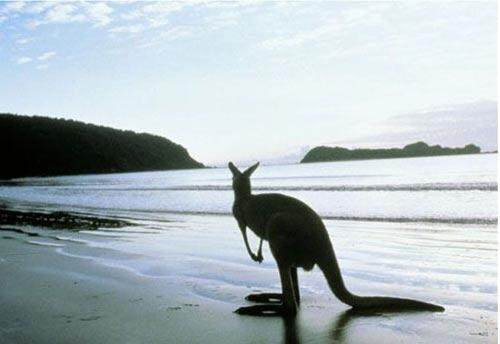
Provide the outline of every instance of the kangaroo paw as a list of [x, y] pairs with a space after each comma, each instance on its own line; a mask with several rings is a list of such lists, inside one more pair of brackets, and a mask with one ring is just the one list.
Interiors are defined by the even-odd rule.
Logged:
[[284, 316], [293, 315], [287, 313], [282, 305], [254, 305], [256, 306], [241, 307], [234, 311], [236, 313], [240, 315], [263, 316]]
[[250, 294], [244, 298], [248, 301], [263, 303], [281, 303], [282, 301], [282, 294], [278, 293], [261, 293], [257, 294]]

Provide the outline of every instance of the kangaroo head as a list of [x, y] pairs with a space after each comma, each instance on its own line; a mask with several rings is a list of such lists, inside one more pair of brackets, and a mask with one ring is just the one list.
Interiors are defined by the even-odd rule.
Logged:
[[259, 162], [246, 169], [244, 172], [239, 171], [237, 167], [231, 162], [229, 162], [228, 166], [231, 171], [233, 175], [233, 181], [232, 186], [235, 193], [236, 197], [243, 197], [247, 196], [251, 194], [251, 190], [250, 177], [252, 173], [256, 170], [259, 165]]

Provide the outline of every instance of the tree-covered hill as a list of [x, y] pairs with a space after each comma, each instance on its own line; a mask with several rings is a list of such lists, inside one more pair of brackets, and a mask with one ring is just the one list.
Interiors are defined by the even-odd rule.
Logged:
[[35, 116], [31, 117], [8, 114], [0, 114], [0, 154], [1, 158], [0, 179], [7, 179], [19, 177], [104, 173], [199, 168], [204, 166], [193, 159], [185, 148], [163, 137], [142, 133], [138, 133], [89, 124], [78, 121]]
[[480, 147], [473, 144], [469, 144], [462, 148], [449, 148], [438, 145], [430, 146], [424, 142], [418, 142], [407, 145], [403, 148], [375, 149], [354, 149], [352, 150], [340, 147], [330, 147], [322, 146], [311, 149], [304, 157], [300, 163], [335, 161], [355, 160], [380, 159], [414, 157], [436, 156], [443, 155], [475, 154], [481, 151]]

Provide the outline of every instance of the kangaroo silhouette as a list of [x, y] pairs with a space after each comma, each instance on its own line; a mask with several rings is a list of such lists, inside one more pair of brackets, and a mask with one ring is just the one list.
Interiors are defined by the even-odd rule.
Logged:
[[[361, 296], [351, 293], [345, 286], [334, 250], [325, 226], [319, 215], [307, 205], [298, 199], [278, 193], [268, 193], [253, 195], [251, 191], [250, 175], [259, 167], [258, 162], [241, 173], [231, 161], [228, 166], [232, 173], [233, 177], [232, 185], [234, 192], [233, 214], [237, 221], [242, 234], [246, 248], [251, 258], [259, 263], [263, 261], [262, 250], [262, 240], [268, 240], [271, 252], [277, 263], [283, 293], [273, 293], [251, 294], [245, 298], [250, 301], [266, 303], [264, 304], [238, 308], [235, 312], [239, 314], [248, 315], [267, 316], [271, 315], [294, 316], [300, 303], [300, 293], [296, 268], [300, 267], [307, 271], [318, 265], [325, 277], [333, 294], [342, 302], [356, 309], [374, 309], [382, 311], [413, 310], [445, 311], [441, 306], [415, 300], [402, 298], [374, 296]], [[249, 245], [246, 230], [247, 226], [261, 239], [257, 254], [253, 253]]]

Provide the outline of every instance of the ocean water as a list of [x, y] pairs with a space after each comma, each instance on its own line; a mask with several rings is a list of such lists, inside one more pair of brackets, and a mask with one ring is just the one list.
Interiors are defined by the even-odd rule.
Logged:
[[[285, 193], [305, 201], [325, 219], [398, 222], [485, 224], [497, 224], [497, 154], [456, 156], [303, 164], [259, 167], [252, 177], [253, 193], [274, 192]], [[2, 183], [0, 187], [0, 200], [12, 204], [102, 214], [120, 214], [125, 217], [168, 218], [169, 214], [216, 214], [230, 216], [233, 198], [230, 171], [225, 167], [212, 169], [57, 177], [47, 178], [26, 178]]]
[[[301, 341], [318, 343], [433, 342], [438, 338], [442, 343], [497, 343], [497, 154], [361, 161], [258, 167], [252, 178], [254, 193], [279, 192], [298, 197], [310, 205], [322, 216], [333, 243], [346, 285], [353, 292], [364, 295], [387, 295], [412, 298], [439, 304], [446, 308], [445, 313], [387, 314], [374, 316], [345, 318], [346, 306], [335, 299], [318, 268], [308, 273], [299, 271], [302, 300], [296, 335]], [[0, 204], [19, 209], [58, 210], [128, 219], [138, 225], [121, 228], [102, 228], [77, 232], [8, 224], [0, 239], [0, 276], [11, 276], [11, 271], [20, 269], [22, 259], [35, 249], [38, 259], [27, 264], [28, 274], [38, 273], [42, 282], [47, 275], [101, 282], [83, 263], [66, 263], [79, 261], [127, 272], [141, 281], [140, 287], [132, 283], [130, 299], [180, 310], [168, 316], [169, 321], [178, 317], [183, 325], [175, 330], [182, 342], [199, 342], [194, 329], [205, 326], [206, 314], [223, 318], [216, 326], [232, 330], [204, 333], [203, 342], [286, 342], [287, 330], [280, 339], [282, 324], [279, 319], [241, 319], [231, 311], [245, 304], [244, 296], [252, 292], [281, 290], [276, 264], [268, 247], [264, 245], [264, 263], [258, 264], [248, 257], [238, 228], [231, 214], [233, 198], [230, 172], [226, 167], [213, 169], [22, 179], [2, 182], [0, 186]], [[5, 320], [9, 328], [41, 338], [47, 333], [45, 327], [30, 326], [17, 328], [17, 319], [25, 316], [24, 299], [13, 298], [13, 304], [21, 310]], [[177, 303], [173, 290], [178, 291], [192, 303], [208, 311], [199, 319], [195, 317], [186, 322], [182, 316], [187, 310], [183, 303]], [[145, 324], [146, 331], [151, 338], [164, 338], [166, 322], [159, 325]], [[153, 285], [165, 294], [164, 305], [147, 289], [144, 284]], [[33, 320], [33, 325], [50, 318], [48, 327], [57, 325], [53, 319], [58, 314], [44, 314], [42, 318]], [[103, 324], [116, 318], [116, 314], [103, 308], [101, 312]], [[43, 254], [53, 253], [62, 258], [56, 263], [44, 263]], [[131, 328], [137, 326], [131, 310], [129, 323], [121, 318], [120, 326]], [[46, 297], [43, 302], [49, 305], [58, 304], [60, 297], [57, 293], [52, 299]], [[8, 288], [0, 289], [0, 298], [9, 299]], [[250, 245], [257, 250], [257, 239], [250, 233]], [[156, 319], [163, 321], [165, 312], [163, 308]], [[102, 293], [113, 293], [116, 289], [109, 287]], [[11, 279], [12, 286], [22, 282]], [[62, 262], [69, 264], [67, 268], [61, 267]]]

